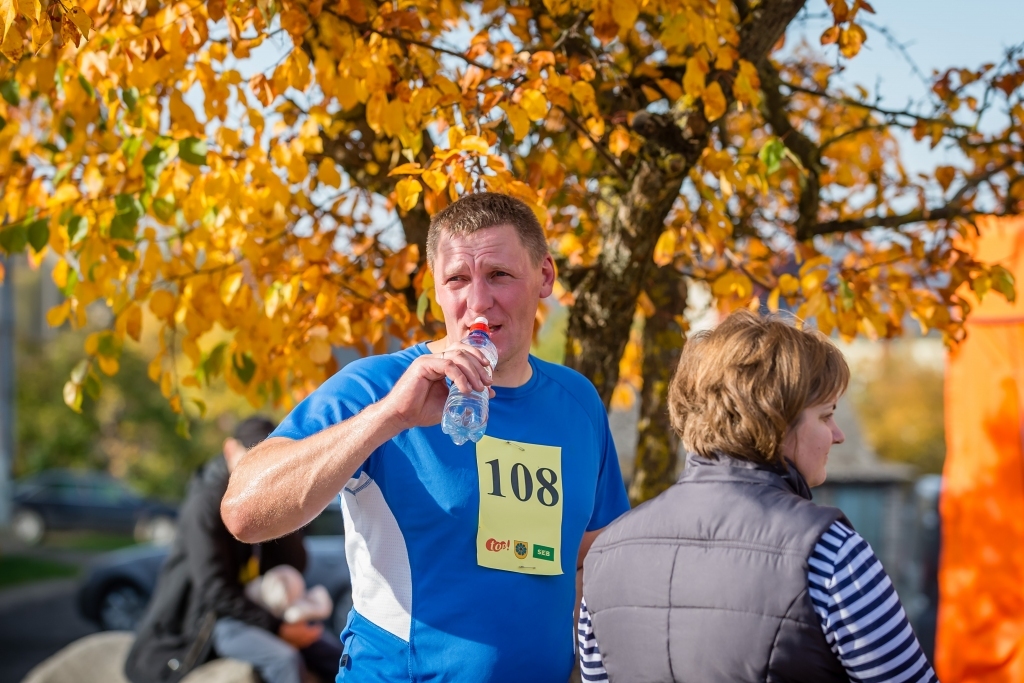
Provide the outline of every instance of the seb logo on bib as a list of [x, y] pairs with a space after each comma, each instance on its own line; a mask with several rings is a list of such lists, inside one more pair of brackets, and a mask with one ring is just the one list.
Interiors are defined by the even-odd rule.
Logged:
[[516, 442], [484, 436], [476, 446], [480, 500], [477, 542], [479, 566], [536, 575], [562, 575], [560, 554], [562, 511], [561, 448]]
[[[516, 541], [502, 540], [490, 538], [485, 543], [486, 550], [493, 553], [507, 552], [511, 551], [517, 559], [522, 560], [527, 558], [530, 554], [530, 543], [525, 541]], [[554, 548], [533, 544], [533, 557], [539, 559], [550, 561], [554, 561]]]

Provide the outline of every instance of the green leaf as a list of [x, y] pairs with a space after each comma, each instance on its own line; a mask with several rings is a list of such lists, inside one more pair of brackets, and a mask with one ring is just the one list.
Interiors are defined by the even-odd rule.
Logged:
[[145, 209], [135, 196], [121, 193], [115, 197], [115, 205], [117, 212], [111, 222], [110, 235], [111, 239], [135, 240], [135, 228]]
[[36, 252], [40, 252], [48, 243], [50, 234], [48, 218], [44, 218], [34, 221], [28, 225], [27, 232], [27, 238], [28, 242]]
[[76, 239], [79, 235], [84, 236], [87, 230], [87, 222], [85, 217], [76, 215], [70, 218], [68, 222], [68, 239], [71, 244], [75, 243]]
[[183, 413], [178, 415], [176, 423], [176, 433], [184, 439], [189, 440], [190, 438], [190, 424], [188, 419]]
[[93, 87], [83, 75], [79, 73], [78, 80], [80, 84], [90, 98], [95, 98], [95, 91]]
[[425, 290], [420, 296], [417, 302], [417, 307], [416, 314], [417, 318], [421, 324], [425, 324], [425, 314], [429, 306], [429, 299]]
[[206, 165], [207, 146], [206, 142], [195, 137], [190, 137], [180, 141], [179, 146], [178, 156], [185, 161], [198, 166]]
[[6, 102], [12, 106], [18, 106], [20, 101], [20, 96], [18, 84], [15, 80], [8, 80], [0, 82], [0, 94]]
[[74, 290], [79, 281], [79, 276], [77, 270], [69, 268], [67, 280], [65, 287], [61, 291], [65, 296], [70, 297], [74, 292]]
[[80, 413], [83, 397], [81, 385], [69, 381], [65, 383], [63, 390], [63, 397], [66, 405], [74, 411]]
[[166, 150], [158, 146], [153, 146], [146, 154], [143, 158], [142, 165], [147, 175], [156, 176], [159, 172], [160, 166], [167, 160], [168, 156]]
[[102, 386], [100, 379], [96, 372], [90, 369], [85, 378], [84, 385], [84, 389], [87, 396], [94, 400], [98, 398], [101, 392]]
[[849, 311], [853, 309], [855, 305], [855, 295], [853, 291], [845, 280], [839, 279], [839, 290], [841, 306], [844, 311]]
[[77, 363], [70, 373], [70, 378], [73, 383], [78, 384], [82, 384], [90, 368], [90, 361], [87, 359], [83, 359]]
[[207, 407], [205, 402], [198, 398], [193, 398], [192, 400], [200, 414], [200, 419], [205, 418]]
[[155, 198], [151, 205], [154, 213], [162, 222], [169, 223], [174, 216], [176, 210], [176, 206], [173, 199], [161, 198]]
[[121, 148], [126, 158], [128, 165], [133, 163], [134, 159], [141, 147], [143, 140], [141, 136], [134, 136], [126, 139], [122, 144]]
[[200, 368], [201, 379], [209, 385], [210, 380], [219, 376], [223, 369], [225, 354], [228, 346], [226, 342], [221, 342], [214, 347], [205, 358], [201, 361]]
[[137, 88], [134, 87], [122, 90], [122, 100], [130, 112], [134, 112], [139, 96], [139, 92]]
[[101, 335], [98, 340], [97, 349], [98, 353], [102, 356], [110, 358], [118, 358], [121, 354], [122, 344], [113, 333], [108, 332]]
[[233, 365], [236, 375], [243, 384], [248, 384], [252, 379], [255, 373], [256, 365], [248, 353], [236, 354], [233, 358]]
[[115, 249], [120, 258], [125, 261], [132, 262], [136, 261], [136, 256], [134, 252], [122, 246], [118, 245], [115, 248]]
[[785, 155], [786, 148], [782, 140], [777, 137], [772, 137], [763, 145], [758, 155], [759, 158], [766, 167], [766, 174], [770, 175], [777, 171], [781, 165], [781, 161]]
[[1013, 273], [1002, 266], [998, 265], [993, 265], [990, 270], [991, 284], [992, 288], [1003, 295], [1009, 303], [1014, 303], [1016, 299], [1015, 280]]
[[26, 227], [22, 222], [0, 231], [0, 245], [6, 253], [19, 253], [24, 251], [28, 239]]

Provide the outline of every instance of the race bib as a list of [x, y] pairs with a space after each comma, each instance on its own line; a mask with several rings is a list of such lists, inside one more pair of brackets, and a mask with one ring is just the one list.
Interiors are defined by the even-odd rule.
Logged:
[[562, 575], [561, 534], [563, 502], [561, 468], [561, 448], [516, 442], [484, 436], [476, 445], [480, 500], [477, 542], [478, 564], [483, 567], [535, 575]]

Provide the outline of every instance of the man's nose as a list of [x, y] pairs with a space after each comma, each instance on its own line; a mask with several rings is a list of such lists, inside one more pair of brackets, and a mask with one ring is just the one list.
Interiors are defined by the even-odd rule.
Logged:
[[470, 313], [475, 317], [484, 315], [489, 311], [493, 304], [493, 297], [490, 285], [486, 280], [475, 279], [470, 284], [468, 296], [466, 303]]

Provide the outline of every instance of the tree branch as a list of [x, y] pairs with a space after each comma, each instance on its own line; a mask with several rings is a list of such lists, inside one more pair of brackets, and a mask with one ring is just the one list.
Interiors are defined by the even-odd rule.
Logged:
[[968, 219], [978, 215], [1008, 215], [1004, 212], [996, 213], [975, 209], [965, 205], [965, 200], [970, 192], [1013, 165], [1017, 160], [1009, 160], [968, 180], [945, 206], [934, 209], [916, 209], [907, 213], [884, 216], [869, 216], [857, 219], [841, 219], [816, 224], [797, 231], [796, 238], [799, 242], [821, 235], [866, 231], [877, 227], [895, 229], [913, 223], [961, 218]]
[[357, 22], [346, 15], [338, 13], [328, 8], [323, 9], [357, 29], [366, 33], [376, 34], [382, 38], [416, 46], [436, 52], [458, 58], [466, 63], [489, 72], [493, 68], [456, 51], [437, 46], [427, 42], [395, 33], [387, 32], [374, 28], [368, 24]]
[[576, 130], [587, 138], [598, 152], [615, 171], [622, 180], [628, 182], [628, 177], [625, 171], [619, 164], [615, 157], [597, 140], [594, 139], [586, 129], [566, 108], [556, 104], [555, 106], [559, 109]]
[[764, 99], [764, 111], [766, 119], [782, 141], [800, 160], [806, 174], [806, 183], [800, 194], [798, 210], [799, 216], [796, 227], [798, 233], [817, 223], [820, 194], [820, 175], [823, 169], [821, 161], [821, 151], [812, 140], [794, 127], [790, 121], [787, 112], [788, 98], [782, 95], [780, 88], [782, 82], [779, 73], [770, 60], [764, 59], [758, 66]]

